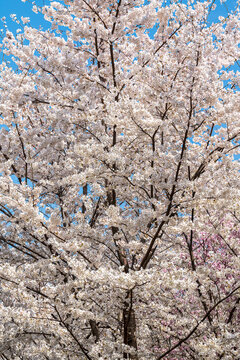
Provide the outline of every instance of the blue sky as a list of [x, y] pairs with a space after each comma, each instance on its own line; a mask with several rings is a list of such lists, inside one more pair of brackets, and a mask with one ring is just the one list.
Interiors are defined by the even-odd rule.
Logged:
[[[15, 32], [19, 26], [12, 21], [10, 17], [11, 14], [16, 14], [19, 19], [23, 16], [23, 17], [27, 17], [31, 18], [30, 25], [36, 28], [42, 27], [46, 29], [50, 26], [50, 23], [46, 22], [40, 14], [36, 14], [32, 12], [31, 7], [32, 9], [32, 1], [28, 0], [24, 3], [20, 0], [0, 0], [0, 19], [6, 17], [8, 27], [11, 31]], [[228, 0], [221, 4], [221, 0], [216, 0], [217, 8], [211, 14], [209, 18], [209, 22], [213, 22], [217, 20], [219, 16], [227, 16], [228, 12], [234, 10], [235, 6], [236, 6], [237, 0]], [[49, 4], [51, 0], [36, 0], [36, 4], [40, 6]], [[0, 29], [4, 27], [0, 20]], [[240, 161], [240, 155], [234, 157]], [[151, 31], [149, 35], [151, 36]], [[3, 126], [1, 124], [0, 128]], [[1, 62], [1, 56], [0, 59]]]
[[[19, 18], [22, 16], [26, 17], [30, 17], [31, 21], [31, 25], [38, 28], [40, 26], [46, 27], [48, 25], [41, 16], [34, 13], [31, 10], [32, 5], [30, 0], [28, 0], [24, 3], [20, 0], [0, 0], [0, 18], [6, 17], [9, 28], [13, 31], [16, 27], [10, 18], [10, 14], [16, 14]], [[233, 10], [236, 5], [237, 0], [228, 0], [221, 5], [220, 0], [216, 0], [217, 8], [212, 14], [209, 20], [213, 21], [220, 16], [226, 16], [227, 12], [227, 8], [229, 11]], [[36, 4], [40, 6], [49, 4], [50, 0], [36, 0]], [[2, 27], [0, 24], [0, 28]]]
[[[24, 4], [21, 0], [0, 0], [0, 18], [5, 17], [6, 17], [7, 24], [10, 30], [13, 31], [18, 27], [16, 24], [14, 24], [10, 17], [11, 14], [16, 14], [20, 20], [21, 16], [25, 17], [29, 17], [31, 20], [31, 26], [39, 28], [40, 26], [44, 26], [48, 25], [41, 15], [33, 13], [31, 9], [32, 9], [32, 6], [31, 1], [27, 0]], [[45, 5], [49, 4], [49, 0], [38, 0], [37, 2], [40, 6], [45, 4]], [[2, 28], [1, 24], [0, 28]]]
[[[0, 0], [0, 19], [6, 16], [7, 25], [9, 29], [14, 32], [19, 28], [18, 24], [14, 23], [10, 17], [11, 14], [16, 14], [19, 19], [23, 16], [24, 17], [29, 17], [31, 26], [37, 28], [42, 27], [46, 30], [50, 25], [50, 23], [45, 21], [41, 14], [36, 14], [32, 12], [32, 0], [26, 0], [24, 3], [20, 0]], [[225, 17], [230, 12], [234, 10], [236, 6], [237, 0], [230, 0], [222, 1], [222, 5], [220, 0], [213, 0], [217, 5], [216, 9], [210, 14], [209, 18], [209, 22], [217, 21], [218, 17], [221, 16]], [[39, 6], [48, 5], [52, 0], [36, 0], [35, 3]], [[4, 27], [0, 20], [0, 29]], [[240, 155], [235, 158], [239, 159]], [[167, 3], [170, 0], [166, 0]], [[187, 0], [181, 0], [184, 2]], [[151, 36], [151, 31], [149, 35]], [[1, 56], [0, 59], [1, 62]]]

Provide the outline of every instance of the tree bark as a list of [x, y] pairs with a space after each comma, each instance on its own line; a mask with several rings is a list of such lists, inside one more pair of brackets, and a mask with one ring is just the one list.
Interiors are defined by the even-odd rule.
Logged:
[[[123, 336], [124, 344], [134, 348], [137, 352], [137, 345], [136, 328], [136, 324], [135, 313], [133, 307], [133, 301], [132, 303], [133, 297], [132, 290], [130, 290], [127, 295], [127, 300], [124, 305], [123, 314]], [[138, 355], [136, 354], [132, 354], [130, 355], [126, 353], [123, 354], [124, 359], [138, 360]]]

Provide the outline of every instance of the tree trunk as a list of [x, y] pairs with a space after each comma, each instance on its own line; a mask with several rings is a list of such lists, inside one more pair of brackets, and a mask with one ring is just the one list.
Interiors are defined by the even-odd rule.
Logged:
[[[135, 313], [132, 306], [132, 290], [130, 290], [127, 295], [127, 300], [129, 300], [125, 302], [125, 305], [123, 311], [123, 336], [124, 344], [134, 348], [137, 352], [137, 347], [136, 328], [136, 324]], [[123, 357], [126, 359], [138, 360], [138, 358], [137, 354], [131, 355], [124, 353]]]

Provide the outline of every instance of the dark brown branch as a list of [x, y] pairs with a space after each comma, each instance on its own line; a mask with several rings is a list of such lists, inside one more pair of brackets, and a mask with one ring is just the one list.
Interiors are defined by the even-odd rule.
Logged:
[[46, 69], [41, 65], [38, 63], [37, 64], [43, 71], [52, 76], [53, 76], [53, 77], [60, 86], [62, 87], [62, 85], [58, 79], [51, 71]]
[[231, 323], [232, 321], [233, 316], [235, 312], [240, 301], [240, 296], [236, 301], [234, 306], [231, 310], [229, 314], [228, 321], [227, 319], [227, 324]]
[[20, 132], [18, 126], [17, 122], [16, 125], [16, 127], [19, 138], [21, 145], [23, 154], [25, 161], [25, 181], [27, 185], [28, 172], [28, 168], [27, 157], [25, 152], [24, 145]]
[[211, 307], [208, 311], [192, 330], [183, 338], [178, 341], [178, 343], [173, 346], [168, 350], [158, 357], [157, 360], [161, 360], [162, 359], [174, 350], [180, 346], [188, 340], [196, 331], [200, 325], [200, 324], [204, 322], [210, 314], [214, 311], [216, 307], [226, 300], [236, 292], [237, 292], [240, 287], [239, 285], [238, 287], [233, 290], [227, 295], [223, 298], [219, 300], [216, 304]]
[[[167, 44], [167, 43], [177, 32], [182, 26], [181, 22], [180, 24], [167, 39], [161, 43], [161, 45], [155, 50], [153, 54], [155, 55], [163, 46]], [[151, 60], [151, 58], [147, 60], [143, 65], [144, 68]]]
[[[175, 31], [167, 38], [169, 39], [167, 39], [155, 50], [154, 55], [165, 45], [166, 45], [169, 40], [173, 37], [182, 26], [182, 25], [181, 23], [177, 29], [175, 29]], [[125, 87], [125, 84], [123, 84], [120, 89], [117, 95], [116, 96], [116, 100], [118, 100], [118, 99], [120, 95], [120, 94]], [[145, 67], [151, 60], [151, 58], [145, 62], [142, 66], [143, 67]], [[130, 81], [134, 76], [135, 75], [131, 75], [129, 78]]]
[[91, 10], [99, 19], [102, 23], [104, 25], [105, 29], [107, 29], [107, 25], [106, 24], [97, 11], [89, 4], [88, 3], [87, 1], [83, 0], [82, 0]]
[[116, 12], [115, 19], [112, 29], [111, 33], [112, 33], [113, 36], [116, 27], [116, 23], [119, 13], [119, 9], [121, 5], [121, 0], [118, 0], [118, 3]]
[[88, 360], [92, 360], [92, 359], [88, 354], [88, 352], [80, 342], [74, 334], [68, 324], [65, 323], [61, 317], [61, 316], [56, 306], [54, 306], [54, 308], [62, 324], [66, 329], [68, 332], [78, 345], [82, 352]]
[[[11, 167], [13, 171], [16, 175], [16, 177], [17, 177], [20, 184], [22, 184], [22, 182], [21, 178], [17, 175], [18, 173], [18, 172], [15, 166], [13, 165], [11, 165]], [[2, 152], [2, 153], [4, 157], [8, 162], [9, 158], [6, 154]], [[0, 144], [0, 151], [2, 151], [2, 147]]]
[[[6, 239], [2, 236], [0, 236], [0, 241], [2, 241], [22, 252], [27, 255], [34, 257], [37, 261], [39, 259], [35, 257], [35, 256], [27, 252], [31, 252], [36, 255], [44, 259], [46, 259], [46, 257], [41, 254], [40, 253], [33, 250], [25, 245], [24, 245], [20, 243], [15, 240]], [[28, 251], [24, 251], [25, 248]]]
[[[192, 85], [192, 86], [190, 90], [189, 105], [189, 109], [187, 126], [184, 137], [183, 141], [182, 146], [180, 157], [177, 168], [174, 181], [171, 192], [169, 198], [169, 203], [166, 212], [165, 216], [169, 218], [171, 211], [173, 203], [173, 199], [175, 194], [177, 181], [178, 181], [179, 174], [182, 163], [184, 153], [186, 149], [186, 145], [190, 126], [190, 122], [192, 117], [193, 109], [193, 99], [192, 95], [195, 78], [193, 76]], [[164, 224], [168, 222], [168, 220], [162, 220], [154, 236], [151, 241], [147, 250], [144, 256], [143, 257], [139, 267], [139, 269], [144, 268], [147, 266], [154, 252], [152, 252], [153, 247], [164, 225]]]
[[[114, 57], [113, 50], [113, 42], [110, 42], [110, 53], [111, 57], [112, 73], [114, 87], [118, 86], [117, 85], [116, 82], [115, 67]], [[116, 100], [117, 102], [117, 99]]]
[[89, 320], [89, 322], [93, 336], [95, 337], [95, 342], [97, 343], [99, 340], [100, 335], [99, 334], [99, 330], [97, 324], [95, 320]]
[[101, 196], [100, 196], [97, 202], [97, 204], [94, 211], [91, 219], [89, 224], [91, 228], [92, 227], [93, 227], [97, 219], [98, 215], [98, 211], [101, 199]]

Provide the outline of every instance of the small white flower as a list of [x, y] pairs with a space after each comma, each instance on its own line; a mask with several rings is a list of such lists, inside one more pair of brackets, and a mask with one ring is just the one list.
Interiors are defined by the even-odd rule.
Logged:
[[30, 18], [28, 17], [21, 17], [21, 19], [24, 25], [25, 24], [26, 24], [30, 22]]

